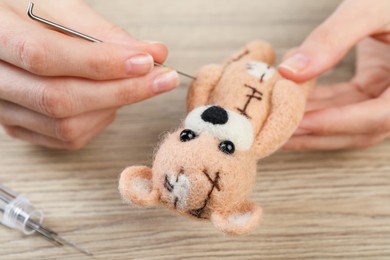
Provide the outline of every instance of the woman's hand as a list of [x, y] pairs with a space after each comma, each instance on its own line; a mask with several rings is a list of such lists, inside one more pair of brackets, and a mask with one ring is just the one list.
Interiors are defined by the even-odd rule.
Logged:
[[113, 121], [117, 109], [125, 105], [137, 102], [174, 88], [178, 85], [178, 76], [176, 72], [153, 67], [153, 61], [163, 63], [167, 55], [167, 48], [160, 43], [138, 41], [121, 29], [106, 21], [81, 1], [77, 0], [58, 1], [36, 0], [36, 14], [102, 40], [105, 43], [93, 43], [71, 37], [46, 27], [32, 20], [26, 15], [27, 1], [19, 1], [5, 0], [0, 3], [0, 121], [9, 135], [33, 143], [56, 148], [78, 149], [85, 145]]
[[298, 130], [283, 148], [291, 150], [328, 150], [348, 148], [365, 148], [380, 142], [390, 136], [390, 1], [384, 0], [369, 1], [365, 0], [348, 0], [343, 2], [337, 10], [307, 38], [291, 57], [282, 63], [279, 69], [284, 76], [295, 81], [304, 81], [318, 76], [332, 67], [341, 60], [348, 50], [357, 45], [357, 55], [356, 74], [350, 81], [329, 86], [316, 87], [311, 93], [308, 100], [307, 110]]

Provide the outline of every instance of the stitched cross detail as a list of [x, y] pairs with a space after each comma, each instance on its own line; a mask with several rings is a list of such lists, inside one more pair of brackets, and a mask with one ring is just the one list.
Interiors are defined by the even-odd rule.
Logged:
[[[241, 114], [250, 119], [250, 117], [247, 113], [246, 111], [252, 99], [256, 99], [260, 101], [262, 100], [262, 98], [263, 94], [255, 88], [249, 85], [245, 84], [244, 83], [244, 87], [248, 88], [252, 90], [252, 92], [251, 94], [247, 94], [246, 97], [248, 98], [243, 108], [237, 108], [237, 109]], [[265, 74], [263, 74], [262, 79], [264, 75]]]

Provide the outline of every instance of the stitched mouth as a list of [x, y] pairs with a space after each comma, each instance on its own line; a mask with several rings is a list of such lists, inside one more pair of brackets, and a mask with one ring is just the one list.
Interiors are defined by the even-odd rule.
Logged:
[[[219, 183], [220, 177], [220, 173], [216, 172], [214, 179], [213, 179], [207, 171], [207, 170], [202, 171], [202, 172], [207, 179], [211, 185], [206, 197], [203, 202], [202, 206], [199, 208], [193, 209], [188, 211], [189, 214], [197, 218], [203, 219], [208, 218], [205, 216], [206, 210], [212, 195], [215, 190], [220, 191], [221, 189]], [[175, 187], [175, 183], [172, 183], [169, 178], [167, 174], [166, 173], [164, 180], [164, 187], [168, 192], [174, 196], [173, 203], [174, 210], [178, 208], [177, 207], [181, 199], [184, 199], [176, 195]], [[184, 174], [184, 172], [182, 168], [179, 173], [176, 177], [176, 186], [179, 182], [179, 179], [180, 175]]]
[[197, 218], [204, 219], [208, 218], [204, 216], [205, 211], [211, 198], [211, 196], [214, 190], [217, 189], [217, 191], [220, 191], [221, 190], [219, 184], [220, 177], [219, 172], [217, 172], [214, 179], [211, 178], [206, 169], [203, 172], [206, 177], [211, 184], [212, 185], [202, 206], [202, 207], [195, 209], [189, 210], [188, 213], [193, 216]]
[[169, 192], [172, 192], [174, 188], [174, 186], [170, 183], [168, 179], [168, 175], [165, 175], [164, 186]]

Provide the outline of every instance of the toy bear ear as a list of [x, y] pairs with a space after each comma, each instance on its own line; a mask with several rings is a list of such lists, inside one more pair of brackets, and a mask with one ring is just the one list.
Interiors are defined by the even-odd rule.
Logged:
[[156, 205], [159, 201], [158, 191], [153, 189], [152, 180], [152, 172], [151, 168], [144, 166], [133, 166], [125, 169], [121, 174], [119, 182], [119, 190], [121, 194], [123, 199], [128, 202], [133, 203], [139, 206], [146, 207], [150, 207]]
[[250, 201], [246, 201], [239, 206], [235, 211], [225, 212], [213, 212], [211, 215], [211, 220], [215, 227], [225, 233], [229, 235], [242, 235], [248, 233], [256, 228], [260, 222], [262, 211], [257, 205]]

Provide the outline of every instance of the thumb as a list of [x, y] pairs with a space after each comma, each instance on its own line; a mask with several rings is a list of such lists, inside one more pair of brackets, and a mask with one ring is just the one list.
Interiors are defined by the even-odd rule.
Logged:
[[366, 0], [346, 0], [339, 6], [333, 14], [311, 33], [294, 53], [279, 66], [279, 72], [286, 78], [299, 82], [305, 81], [320, 75], [334, 66], [343, 58], [348, 51], [362, 39], [367, 36], [378, 32], [386, 23], [386, 7], [380, 4], [375, 5]]

